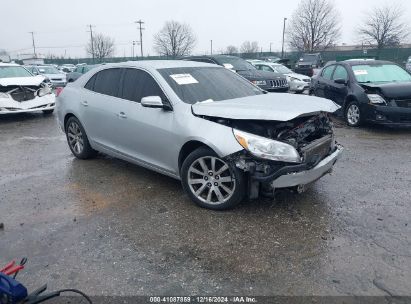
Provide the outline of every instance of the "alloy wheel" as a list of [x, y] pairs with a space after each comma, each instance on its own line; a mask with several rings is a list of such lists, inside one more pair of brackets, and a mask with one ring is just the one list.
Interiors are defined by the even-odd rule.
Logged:
[[73, 121], [68, 125], [67, 131], [68, 141], [71, 148], [76, 154], [81, 154], [83, 150], [84, 146], [84, 142], [83, 135], [81, 131], [80, 127], [77, 122]]
[[219, 158], [212, 156], [204, 156], [195, 160], [189, 167], [187, 179], [190, 191], [201, 201], [207, 204], [212, 204], [214, 205], [221, 204], [229, 200], [234, 194], [236, 185], [235, 180], [232, 175], [228, 164]]
[[359, 107], [355, 104], [351, 104], [348, 109], [347, 112], [347, 119], [350, 125], [356, 125], [359, 123], [360, 117], [360, 111]]

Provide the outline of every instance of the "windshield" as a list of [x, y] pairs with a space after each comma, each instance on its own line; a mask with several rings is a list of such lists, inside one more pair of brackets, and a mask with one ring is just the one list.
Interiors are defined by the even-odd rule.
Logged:
[[55, 67], [49, 66], [42, 66], [44, 67], [39, 67], [39, 70], [41, 74], [60, 74], [61, 72], [57, 69]]
[[402, 82], [411, 81], [411, 75], [399, 66], [392, 64], [383, 64], [381, 65], [360, 65], [352, 66], [353, 71], [356, 79], [359, 83], [368, 83], [391, 82]]
[[21, 77], [31, 77], [33, 76], [29, 71], [24, 68], [20, 66], [0, 66], [0, 78], [4, 78]]
[[304, 54], [300, 59], [300, 61], [309, 62], [313, 62], [317, 61], [317, 59], [318, 55], [312, 54]]
[[84, 73], [85, 73], [96, 67], [98, 65], [92, 65], [84, 67], [83, 72]]
[[281, 74], [285, 74], [294, 73], [291, 70], [286, 67], [282, 65], [271, 65], [271, 66], [274, 70], [276, 72]]
[[186, 103], [193, 104], [202, 101], [218, 101], [257, 95], [263, 94], [262, 90], [256, 87], [246, 80], [232, 71], [218, 67], [185, 67], [181, 68], [176, 68], [158, 69], [159, 72], [182, 101]]
[[237, 57], [222, 57], [220, 58], [216, 58], [219, 62], [219, 63], [227, 68], [233, 69], [237, 71], [242, 71], [253, 70], [257, 69], [254, 66], [245, 60]]

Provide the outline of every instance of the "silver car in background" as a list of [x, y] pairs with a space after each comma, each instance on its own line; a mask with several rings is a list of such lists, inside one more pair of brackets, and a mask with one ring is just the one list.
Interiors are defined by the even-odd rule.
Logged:
[[410, 74], [411, 72], [411, 55], [406, 62], [406, 69]]
[[92, 157], [99, 151], [145, 167], [180, 180], [184, 189], [193, 201], [202, 207], [219, 210], [233, 207], [245, 197], [257, 198], [260, 193], [271, 194], [278, 188], [290, 188], [302, 190], [304, 185], [311, 183], [330, 171], [343, 150], [335, 141], [332, 127], [328, 115], [340, 108], [330, 100], [307, 96], [298, 96], [290, 94], [268, 94], [230, 70], [211, 64], [186, 61], [164, 61], [160, 60], [109, 64], [93, 69], [74, 82], [67, 85], [57, 98], [57, 110], [60, 126], [66, 134], [69, 147], [77, 158], [84, 159]]
[[258, 61], [251, 63], [259, 70], [273, 72], [283, 74], [286, 78], [289, 84], [291, 92], [300, 93], [304, 92], [304, 91], [309, 89], [311, 81], [311, 78], [305, 75], [295, 73], [291, 70], [283, 65], [278, 63], [262, 61]]

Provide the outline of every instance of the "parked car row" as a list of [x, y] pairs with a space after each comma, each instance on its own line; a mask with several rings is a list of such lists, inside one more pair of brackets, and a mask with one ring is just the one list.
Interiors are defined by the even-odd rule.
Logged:
[[214, 55], [210, 56], [196, 56], [184, 58], [184, 60], [208, 63], [216, 64], [224, 67], [237, 73], [251, 82], [262, 89], [269, 92], [287, 92], [289, 89], [289, 85], [287, 80], [285, 76], [279, 73], [273, 72], [269, 72], [257, 70], [257, 68], [250, 63], [240, 57], [224, 55]]

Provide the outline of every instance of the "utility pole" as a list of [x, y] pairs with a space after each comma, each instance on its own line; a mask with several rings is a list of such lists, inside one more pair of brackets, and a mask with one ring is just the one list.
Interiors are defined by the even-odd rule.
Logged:
[[94, 63], [95, 56], [94, 47], [93, 31], [92, 29], [94, 26], [90, 24], [91, 25], [87, 25], [89, 28], [90, 36], [92, 56], [92, 62]]
[[270, 54], [271, 56], [272, 48], [272, 42], [270, 42]]
[[35, 43], [34, 36], [34, 32], [29, 32], [32, 36], [32, 42], [34, 54], [34, 58], [37, 58]]
[[282, 45], [282, 50], [281, 57], [283, 60], [284, 56], [284, 46], [285, 30], [286, 22], [287, 18], [284, 18], [283, 29]]
[[214, 54], [213, 53], [213, 40], [210, 40], [210, 55]]
[[135, 23], [139, 24], [140, 41], [141, 57], [143, 57], [143, 45], [142, 30], [144, 30], [144, 28], [142, 28], [142, 24], [143, 24], [145, 23], [141, 20], [137, 20], [139, 21], [135, 21]]

